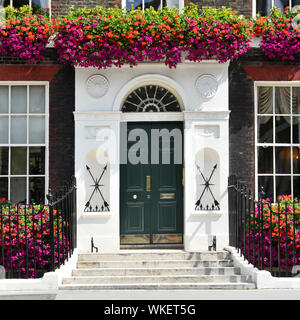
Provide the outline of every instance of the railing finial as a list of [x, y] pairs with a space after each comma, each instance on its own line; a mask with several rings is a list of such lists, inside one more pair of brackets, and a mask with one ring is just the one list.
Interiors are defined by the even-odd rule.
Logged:
[[264, 187], [262, 186], [260, 186], [260, 190], [259, 195], [260, 199], [264, 199], [264, 198], [266, 194], [264, 191]]

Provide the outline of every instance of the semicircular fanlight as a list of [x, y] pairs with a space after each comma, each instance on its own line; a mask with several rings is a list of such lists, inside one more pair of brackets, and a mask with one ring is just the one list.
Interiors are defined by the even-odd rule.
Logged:
[[138, 88], [130, 93], [127, 97], [124, 103], [122, 108], [122, 112], [180, 112], [181, 110], [180, 105], [177, 99], [172, 92], [165, 88], [157, 85], [146, 85]]

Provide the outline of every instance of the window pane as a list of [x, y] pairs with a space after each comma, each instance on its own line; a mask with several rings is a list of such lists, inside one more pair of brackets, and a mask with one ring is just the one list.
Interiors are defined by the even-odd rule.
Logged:
[[11, 112], [14, 113], [27, 113], [27, 87], [25, 86], [12, 86], [11, 89]]
[[4, 198], [7, 200], [8, 198], [8, 178], [0, 178], [0, 200]]
[[294, 174], [300, 174], [300, 147], [295, 147], [291, 148], [293, 149], [293, 170]]
[[127, 10], [131, 10], [133, 6], [134, 9], [141, 8], [142, 8], [142, 0], [127, 0], [126, 3], [126, 8]]
[[273, 173], [273, 147], [259, 147], [258, 150], [258, 173], [266, 174], [269, 173]]
[[44, 9], [48, 8], [49, 10], [49, 0], [32, 0], [31, 5], [33, 9]]
[[258, 142], [261, 143], [272, 143], [273, 141], [273, 117], [269, 116], [259, 116], [258, 119]]
[[44, 203], [45, 197], [45, 178], [30, 178], [29, 187], [29, 202], [32, 203], [40, 203], [38, 204]]
[[29, 0], [13, 0], [13, 5], [16, 9], [17, 8], [21, 7], [25, 5], [29, 5]]
[[8, 144], [8, 117], [6, 116], [0, 116], [0, 144]]
[[289, 6], [289, 0], [275, 0], [274, 2], [275, 6], [279, 8], [283, 11], [285, 11], [283, 10], [287, 7], [285, 6]]
[[7, 86], [0, 86], [0, 113], [8, 113], [8, 99], [9, 91]]
[[284, 195], [291, 195], [291, 177], [289, 176], [277, 176], [276, 179], [276, 200], [279, 196]]
[[11, 148], [11, 174], [14, 175], [26, 175], [27, 173], [27, 148], [22, 148]]
[[300, 142], [300, 117], [293, 117], [293, 143], [299, 144]]
[[276, 143], [291, 143], [291, 127], [290, 123], [291, 121], [291, 117], [288, 116], [284, 117], [280, 117], [276, 116], [275, 118], [276, 134]]
[[10, 192], [11, 194], [10, 199], [12, 203], [20, 203], [18, 202], [26, 203], [26, 178], [11, 178], [11, 188]]
[[166, 4], [166, 0], [163, 1], [159, 0], [144, 0], [145, 5], [145, 9], [148, 8], [152, 7], [156, 10], [161, 9], [161, 3], [164, 2], [162, 3]]
[[45, 142], [45, 117], [30, 117], [29, 122], [29, 143], [32, 144], [44, 144]]
[[258, 191], [260, 191], [260, 189], [261, 185], [264, 189], [263, 189], [266, 195], [265, 197], [266, 199], [269, 198], [272, 202], [273, 200], [273, 176], [259, 176], [258, 179]]
[[273, 114], [273, 87], [259, 87], [257, 88], [258, 92], [258, 113], [261, 114]]
[[276, 147], [275, 150], [276, 171], [276, 173], [283, 174], [290, 174], [291, 172], [291, 148], [289, 147]]
[[27, 119], [25, 116], [11, 117], [11, 143], [14, 144], [26, 144], [27, 142], [27, 122], [26, 124]]
[[268, 16], [269, 14], [269, 12], [272, 7], [272, 0], [257, 0], [256, 5], [257, 3], [257, 13], [258, 13], [263, 16]]
[[278, 114], [290, 114], [291, 112], [291, 88], [289, 87], [276, 87], [275, 90], [275, 113]]
[[32, 175], [38, 175], [45, 174], [45, 148], [43, 147], [34, 147], [29, 149], [29, 174]]
[[10, 0], [1, 0], [0, 3], [0, 5], [6, 7], [10, 5]]
[[179, 8], [179, 0], [169, 0], [165, 1], [168, 3], [166, 5], [171, 9], [175, 8]]
[[295, 114], [299, 114], [300, 116], [300, 87], [293, 87], [292, 90], [293, 93], [292, 98], [292, 112], [295, 116]]
[[31, 86], [29, 90], [29, 112], [32, 113], [45, 113], [45, 87], [43, 86]]
[[294, 194], [294, 198], [296, 198], [300, 199], [300, 176], [296, 176], [296, 178], [295, 176], [293, 180]]
[[8, 147], [1, 147], [0, 150], [0, 175], [8, 175], [8, 155], [9, 151]]

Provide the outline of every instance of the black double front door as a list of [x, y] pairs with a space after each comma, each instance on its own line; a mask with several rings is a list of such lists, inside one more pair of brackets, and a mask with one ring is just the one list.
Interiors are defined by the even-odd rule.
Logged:
[[121, 178], [120, 183], [121, 187], [120, 202], [120, 224], [121, 244], [180, 244], [183, 240], [183, 161], [182, 157], [183, 145], [183, 127], [181, 122], [154, 122], [150, 123], [127, 123], [127, 143], [121, 145], [121, 153], [126, 152], [127, 163], [120, 166], [121, 174]]

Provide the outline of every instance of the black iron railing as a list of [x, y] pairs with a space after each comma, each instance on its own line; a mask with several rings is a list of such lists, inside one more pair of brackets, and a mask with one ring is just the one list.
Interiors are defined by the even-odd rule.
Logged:
[[41, 278], [45, 272], [53, 271], [58, 268], [68, 260], [76, 246], [76, 182], [74, 177], [70, 183], [54, 194], [52, 194], [50, 190], [47, 196], [48, 204], [30, 204], [26, 205], [18, 204], [14, 205], [7, 203], [0, 204], [0, 265], [4, 266], [6, 273], [6, 278]]
[[299, 201], [288, 196], [279, 197], [275, 203], [264, 199], [265, 195], [262, 188], [260, 189], [259, 200], [255, 200], [252, 194], [246, 185], [237, 180], [236, 176], [229, 177], [229, 215], [230, 245], [235, 247], [243, 258], [256, 267], [261, 270], [267, 270], [271, 272], [273, 276], [293, 276], [293, 270], [296, 270], [295, 266], [300, 265], [300, 205]]

